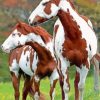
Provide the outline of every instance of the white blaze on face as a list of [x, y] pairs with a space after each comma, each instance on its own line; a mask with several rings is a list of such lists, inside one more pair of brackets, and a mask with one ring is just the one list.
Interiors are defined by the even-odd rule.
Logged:
[[7, 53], [10, 53], [10, 49], [11, 51], [15, 46], [13, 43], [14, 40], [13, 39], [11, 34], [4, 42], [2, 45], [2, 50]]
[[[44, 0], [40, 2], [40, 3], [36, 8], [31, 14], [29, 17], [29, 19], [28, 20], [30, 25], [32, 23], [36, 16], [44, 17], [43, 12], [44, 8], [43, 4], [45, 1]], [[49, 1], [50, 0], [48, 0], [48, 1]]]
[[50, 1], [51, 0], [42, 0], [35, 10], [33, 11], [29, 17], [28, 22], [29, 20], [29, 24], [30, 24], [34, 21], [35, 21], [36, 16], [40, 16], [40, 17], [49, 19], [50, 18], [57, 15], [59, 8], [60, 7], [58, 7], [54, 4], [52, 2], [51, 6], [50, 11], [51, 9], [51, 14], [46, 14], [44, 10], [45, 9], [45, 5], [42, 4], [44, 4]]
[[66, 12], [67, 12], [67, 9], [69, 9], [70, 15], [74, 17], [72, 18], [76, 21], [77, 25], [81, 26], [80, 27], [80, 31], [82, 32], [82, 38], [86, 38], [85, 39], [87, 43], [87, 49], [89, 52], [89, 45], [91, 45], [91, 51], [92, 53], [87, 55], [91, 56], [90, 58], [91, 60], [92, 55], [93, 57], [96, 53], [97, 49], [97, 40], [96, 36], [94, 32], [83, 18], [80, 17], [74, 9], [73, 10], [70, 4], [67, 0], [61, 0], [59, 5], [60, 9], [61, 9]]

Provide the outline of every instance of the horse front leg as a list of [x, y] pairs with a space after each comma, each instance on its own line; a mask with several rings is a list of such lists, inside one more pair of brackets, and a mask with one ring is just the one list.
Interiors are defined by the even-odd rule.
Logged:
[[54, 69], [54, 70], [50, 77], [50, 94], [51, 100], [54, 100], [55, 94], [55, 87], [57, 82], [59, 78], [59, 76], [57, 70], [58, 69]]
[[60, 76], [60, 83], [62, 94], [62, 100], [68, 100], [68, 94], [70, 90], [69, 77], [67, 68], [66, 70], [62, 70], [62, 76]]
[[79, 77], [80, 79], [78, 85], [79, 95], [80, 96], [76, 98], [79, 98], [75, 100], [83, 100], [84, 88], [85, 82], [89, 69], [90, 68], [82, 65], [81, 69], [77, 67], [77, 72], [79, 73]]
[[15, 94], [15, 100], [19, 100], [20, 94], [19, 90], [20, 80], [20, 75], [17, 77], [14, 72], [11, 72], [12, 83], [14, 88]]

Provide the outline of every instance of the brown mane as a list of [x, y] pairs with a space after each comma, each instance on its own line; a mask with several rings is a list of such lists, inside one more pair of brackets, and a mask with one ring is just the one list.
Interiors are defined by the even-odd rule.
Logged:
[[22, 33], [22, 34], [26, 35], [30, 33], [33, 33], [37, 35], [40, 35], [44, 42], [46, 43], [50, 41], [51, 38], [52, 40], [52, 37], [46, 30], [39, 26], [34, 27], [30, 26], [27, 24], [22, 22], [18, 22], [18, 24], [16, 25], [14, 29], [16, 29]]

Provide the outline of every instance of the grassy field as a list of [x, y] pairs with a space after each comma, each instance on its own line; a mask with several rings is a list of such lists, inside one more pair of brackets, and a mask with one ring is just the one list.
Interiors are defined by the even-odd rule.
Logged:
[[[93, 76], [91, 72], [91, 70], [86, 80], [86, 82], [84, 94], [84, 100], [100, 100], [100, 92], [98, 92], [94, 91], [93, 86]], [[0, 100], [14, 100], [14, 96], [13, 95], [14, 91], [12, 85], [12, 83], [10, 82], [4, 82], [6, 83], [1, 82], [0, 85]], [[50, 84], [49, 86], [49, 81], [47, 78], [41, 81], [41, 85], [40, 89], [42, 93], [46, 96], [46, 100], [50, 100], [49, 94]], [[73, 82], [74, 84], [74, 80], [73, 77], [72, 79], [73, 75], [72, 76], [71, 73], [75, 73], [73, 72], [71, 72], [70, 75], [71, 75], [70, 84], [71, 84], [71, 89], [69, 95], [69, 100], [74, 100], [74, 85]], [[61, 94], [59, 84], [57, 84], [56, 89], [56, 95], [55, 100], [61, 100]], [[22, 82], [21, 80], [20, 91], [22, 91], [23, 84], [23, 80]], [[27, 99], [28, 100], [32, 100], [29, 96]]]

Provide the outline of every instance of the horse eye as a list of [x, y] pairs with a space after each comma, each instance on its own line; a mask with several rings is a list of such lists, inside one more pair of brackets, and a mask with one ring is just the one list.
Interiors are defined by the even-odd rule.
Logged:
[[21, 33], [18, 33], [19, 38], [21, 35]]
[[12, 35], [13, 36], [15, 36], [14, 32]]

